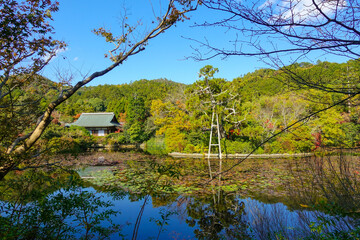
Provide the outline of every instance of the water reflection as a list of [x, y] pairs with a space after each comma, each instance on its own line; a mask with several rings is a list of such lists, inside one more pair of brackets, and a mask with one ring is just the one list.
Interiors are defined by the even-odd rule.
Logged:
[[351, 231], [356, 228], [355, 220], [348, 217], [344, 217], [332, 216], [319, 211], [298, 210], [290, 211], [287, 206], [280, 203], [272, 204], [266, 204], [250, 199], [245, 199], [246, 209], [247, 213], [245, 218], [248, 222], [254, 239], [302, 239], [306, 238], [311, 239], [356, 239], [355, 236], [351, 236]]
[[[87, 179], [81, 179], [77, 173], [55, 169], [25, 171], [9, 175], [6, 180], [0, 183], [0, 218], [2, 231], [6, 225], [8, 231], [11, 226], [19, 227], [23, 222], [12, 222], [15, 218], [8, 218], [10, 212], [20, 215], [26, 213], [32, 219], [41, 219], [36, 225], [23, 225], [30, 227], [43, 226], [56, 227], [48, 223], [66, 214], [73, 221], [77, 206], [83, 206], [100, 214], [105, 210], [111, 210], [106, 218], [98, 219], [99, 226], [107, 227], [112, 223], [123, 226], [110, 235], [111, 240], [119, 238], [119, 232], [126, 240], [132, 237], [136, 221], [145, 198], [149, 197], [144, 209], [143, 218], [138, 229], [138, 239], [145, 239], [149, 237], [163, 239], [298, 239], [307, 238], [318, 239], [322, 237], [343, 239], [348, 238], [355, 238], [359, 235], [356, 231], [359, 227], [358, 217], [359, 203], [357, 166], [352, 166], [353, 162], [342, 159], [336, 162], [325, 159], [312, 159], [271, 162], [259, 161], [240, 166], [230, 175], [223, 176], [223, 181], [216, 181], [206, 185], [207, 169], [206, 162], [166, 160], [157, 163], [137, 162], [127, 162], [127, 168], [107, 170], [101, 173], [95, 169], [95, 175], [86, 175]], [[54, 215], [46, 215], [52, 218], [39, 218], [38, 212], [50, 212], [56, 210]], [[46, 231], [27, 231], [27, 234], [46, 234]], [[19, 211], [28, 206], [34, 206], [31, 211]], [[75, 236], [79, 237], [86, 233], [86, 226], [84, 231]], [[90, 203], [100, 203], [98, 208]], [[121, 212], [120, 216], [110, 213]], [[87, 222], [94, 220], [94, 214]], [[101, 201], [109, 204], [101, 205]]]
[[113, 205], [111, 201], [104, 201], [99, 194], [86, 187], [77, 174], [72, 171], [67, 171], [56, 169], [33, 169], [28, 171], [16, 172], [6, 176], [5, 180], [0, 182], [0, 239], [74, 239], [79, 238], [86, 239], [107, 238], [110, 236], [121, 234], [121, 225], [112, 222], [111, 218], [117, 215], [119, 212], [111, 208]]
[[218, 190], [211, 194], [204, 195], [191, 198], [186, 205], [187, 215], [186, 221], [190, 227], [195, 227], [194, 233], [197, 239], [245, 239], [250, 238], [247, 232], [248, 224], [243, 217], [245, 214], [245, 206], [244, 202], [233, 194], [226, 193], [222, 190]]

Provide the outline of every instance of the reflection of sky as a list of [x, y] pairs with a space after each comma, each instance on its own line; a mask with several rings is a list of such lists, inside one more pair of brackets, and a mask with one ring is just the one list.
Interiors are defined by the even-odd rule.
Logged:
[[[117, 216], [113, 218], [114, 222], [119, 224], [124, 225], [123, 232], [127, 239], [131, 238], [133, 231], [135, 222], [141, 208], [144, 202], [144, 199], [139, 201], [131, 201], [127, 196], [123, 199], [113, 201], [111, 196], [102, 193], [102, 199], [111, 201], [115, 205], [114, 209], [119, 211], [122, 213]], [[167, 207], [158, 207], [156, 208], [152, 207], [151, 197], [147, 202], [142, 218], [138, 234], [138, 239], [145, 239], [151, 237], [157, 237], [159, 227], [152, 221], [150, 219], [155, 219], [160, 220], [161, 218], [160, 213], [161, 209], [165, 209]], [[160, 239], [173, 239], [172, 236], [175, 236], [175, 239], [190, 239], [194, 237], [193, 229], [188, 226], [178, 215], [175, 214], [169, 217], [168, 226], [164, 226], [165, 231], [161, 233]], [[130, 223], [130, 225], [126, 225], [126, 223]]]
[[309, 233], [309, 229], [308, 224], [304, 225], [301, 220], [300, 216], [307, 216], [308, 223], [316, 221], [316, 216], [312, 212], [306, 211], [289, 211], [287, 207], [283, 203], [268, 204], [264, 203], [248, 198], [243, 200], [245, 204], [246, 220], [254, 231], [256, 237], [261, 239], [261, 234], [265, 231], [271, 231], [271, 233], [275, 233], [281, 231], [279, 230], [287, 231], [287, 234], [295, 239], [301, 236], [302, 231]]
[[[348, 226], [351, 226], [352, 219], [348, 218], [339, 218], [335, 216], [330, 216], [319, 211], [297, 210], [289, 210], [287, 206], [282, 203], [268, 204], [248, 198], [242, 200], [245, 204], [245, 209], [246, 215], [244, 216], [250, 227], [252, 229], [256, 239], [268, 239], [262, 235], [265, 233], [276, 234], [281, 232], [285, 239], [301, 239], [311, 234], [315, 234], [310, 227], [312, 224], [314, 229], [319, 225], [321, 225], [322, 234], [323, 233], [336, 230], [349, 231]], [[326, 224], [325, 221], [331, 222], [329, 220], [333, 221], [333, 224]], [[275, 235], [273, 235], [274, 239]]]
[[[324, 214], [314, 211], [291, 211], [282, 203], [269, 204], [248, 198], [237, 200], [245, 202], [245, 214], [241, 217], [245, 222], [249, 224], [250, 234], [256, 239], [265, 239], [263, 235], [268, 233], [273, 234], [278, 233], [282, 231], [286, 231], [286, 236], [293, 238], [303, 237], [311, 233], [309, 226], [312, 222], [318, 222], [318, 216], [330, 217]], [[145, 239], [149, 237], [156, 237], [158, 233], [158, 226], [152, 221], [150, 221], [151, 218], [160, 219], [160, 209], [172, 211], [176, 209], [181, 213], [169, 216], [168, 226], [164, 226], [165, 230], [160, 234], [160, 239], [173, 239], [173, 235], [177, 239], [194, 239], [194, 228], [189, 227], [185, 221], [187, 217], [182, 215], [185, 211], [186, 205], [186, 201], [182, 205], [175, 202], [168, 206], [154, 208], [150, 199], [145, 208], [138, 234], [138, 239]], [[100, 192], [103, 200], [108, 200], [114, 203], [114, 209], [122, 213], [114, 218], [114, 222], [125, 226], [123, 232], [127, 238], [131, 238], [135, 222], [144, 200], [136, 201], [132, 201], [127, 197], [120, 200], [113, 200], [111, 196]], [[341, 227], [339, 222], [335, 227]], [[130, 222], [130, 226], [125, 224]], [[326, 230], [326, 226], [322, 229]]]
[[[248, 233], [256, 239], [269, 239], [265, 236], [277, 236], [272, 234], [280, 233], [287, 239], [297, 239], [305, 236], [311, 233], [309, 226], [313, 221], [319, 224], [318, 217], [329, 218], [329, 216], [316, 211], [291, 211], [282, 203], [269, 204], [248, 198], [244, 199], [236, 199], [231, 205], [242, 202], [244, 202], [245, 206], [244, 214], [239, 219], [248, 225]], [[195, 239], [194, 231], [200, 226], [198, 225], [194, 228], [189, 227], [185, 220], [189, 218], [186, 214], [186, 199], [179, 197], [176, 201], [167, 206], [158, 207], [154, 207], [150, 198], [145, 207], [138, 234], [138, 239], [147, 239], [151, 237], [156, 239], [159, 229], [155, 222], [151, 219], [161, 220], [161, 212], [168, 211], [178, 211], [178, 214], [169, 215], [168, 225], [164, 226], [163, 232], [161, 234], [159, 239]], [[109, 201], [114, 204], [113, 209], [120, 212], [120, 214], [111, 218], [113, 222], [124, 226], [121, 234], [125, 235], [125, 239], [130, 239], [133, 232], [135, 222], [144, 201], [144, 199], [137, 201], [133, 201], [127, 197], [120, 199], [115, 199], [110, 195], [106, 193], [98, 193], [92, 188], [87, 188], [82, 190], [94, 193], [104, 201]], [[337, 221], [335, 217], [330, 218], [336, 222], [329, 230], [347, 230], [342, 222]], [[9, 204], [0, 201], [0, 209], [5, 209], [11, 206]], [[71, 223], [74, 218], [68, 218], [66, 222]], [[351, 220], [347, 218], [346, 222], [351, 225]], [[215, 214], [211, 209], [206, 213]], [[117, 234], [110, 239], [118, 239]], [[321, 228], [326, 231], [326, 224]], [[2, 211], [1, 216], [7, 216]], [[220, 233], [225, 235], [225, 230]], [[75, 236], [79, 238], [81, 233]], [[107, 222], [102, 226], [107, 226]], [[56, 195], [58, 191], [52, 194]], [[105, 209], [99, 209], [100, 212]], [[231, 226], [228, 226], [231, 230]]]

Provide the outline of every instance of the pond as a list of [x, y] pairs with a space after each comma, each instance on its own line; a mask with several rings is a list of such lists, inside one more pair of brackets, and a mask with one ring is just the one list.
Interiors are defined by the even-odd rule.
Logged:
[[312, 157], [292, 159], [249, 159], [243, 162], [236, 160], [224, 160], [223, 168], [226, 172], [218, 176], [219, 162], [212, 159], [211, 168], [215, 176], [210, 180], [207, 161], [200, 159], [157, 159], [156, 161], [136, 160], [123, 161], [115, 166], [88, 166], [77, 168], [76, 172], [57, 169], [37, 170], [15, 173], [8, 177], [6, 185], [1, 186], [2, 191], [0, 236], [16, 239], [22, 236], [49, 236], [54, 239], [92, 238], [127, 239], [317, 239], [356, 239], [359, 235], [359, 158], [348, 156], [335, 156], [331, 157]]

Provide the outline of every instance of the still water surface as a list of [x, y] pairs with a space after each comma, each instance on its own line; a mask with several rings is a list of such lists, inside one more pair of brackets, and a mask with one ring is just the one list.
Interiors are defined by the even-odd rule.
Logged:
[[[160, 230], [160, 235], [159, 239], [274, 239], [283, 235], [287, 239], [295, 239], [313, 235], [313, 233], [308, 225], [317, 221], [319, 217], [330, 218], [343, 226], [338, 225], [337, 227], [346, 229], [343, 218], [340, 222], [335, 218], [317, 211], [297, 210], [291, 211], [288, 207], [281, 203], [265, 203], [249, 198], [242, 199], [238, 196], [233, 200], [245, 207], [241, 212], [234, 212], [233, 209], [227, 209], [225, 214], [219, 210], [215, 204], [202, 201], [197, 207], [192, 204], [200, 199], [189, 197], [180, 197], [172, 203], [165, 206], [154, 206], [151, 200], [147, 203], [138, 232], [138, 239], [156, 239]], [[144, 202], [144, 200], [133, 201], [129, 197], [119, 200], [115, 200], [109, 195], [102, 193], [97, 193], [104, 199], [111, 201], [114, 205], [114, 210], [118, 210], [122, 213], [112, 219], [123, 226], [121, 233], [125, 235], [125, 239], [130, 239], [133, 233], [135, 221]], [[154, 221], [159, 220], [170, 211], [170, 214], [167, 218], [166, 223], [162, 230]], [[352, 220], [347, 218], [346, 223], [351, 224]], [[90, 191], [96, 191], [93, 189], [86, 189]], [[112, 237], [116, 239], [116, 234]]]
[[[163, 160], [161, 166], [173, 165], [176, 172], [182, 172], [181, 176], [172, 177], [169, 181], [158, 181], [157, 185], [167, 184], [171, 187], [170, 191], [166, 189], [158, 189], [150, 193], [151, 197], [147, 200], [138, 233], [138, 239], [195, 239], [295, 239], [308, 238], [315, 239], [333, 232], [348, 232], [358, 226], [357, 214], [343, 214], [349, 203], [341, 195], [343, 190], [349, 191], [338, 186], [345, 184], [338, 181], [340, 175], [334, 175], [326, 170], [326, 159], [321, 160], [323, 169], [318, 169], [319, 162], [315, 163], [310, 159], [306, 160], [253, 160], [234, 169], [232, 173], [221, 176], [221, 183], [217, 179], [209, 183], [207, 175], [207, 161], [192, 160]], [[154, 179], [154, 176], [146, 175], [153, 170], [154, 175], [160, 175], [155, 171], [160, 165], [153, 165], [142, 162], [131, 162], [121, 170], [114, 168], [117, 182], [120, 178], [122, 182], [117, 184], [128, 190], [128, 195], [119, 200], [113, 200], [109, 194], [102, 193], [102, 198], [113, 202], [115, 209], [122, 212], [114, 220], [124, 226], [122, 231], [126, 238], [132, 238], [134, 225], [145, 200], [144, 188], [133, 188], [133, 185], [144, 185], [144, 179]], [[84, 168], [79, 172], [82, 177], [96, 176], [87, 180], [94, 182], [112, 182], [112, 178], [109, 173], [113, 174], [112, 169], [101, 167]], [[310, 176], [316, 170], [325, 182], [321, 183], [317, 177]], [[224, 166], [233, 166], [236, 162], [232, 160], [227, 160]], [[338, 208], [337, 204], [344, 204], [343, 208]], [[214, 161], [212, 168], [218, 167]], [[161, 178], [168, 178], [165, 173]], [[320, 185], [314, 186], [314, 181]], [[327, 189], [321, 192], [326, 185]], [[331, 196], [330, 192], [337, 196]], [[358, 206], [352, 205], [352, 209]]]
[[[54, 219], [64, 220], [66, 224], [75, 228], [74, 239], [86, 236], [86, 222], [91, 222], [95, 216], [99, 216], [107, 210], [115, 210], [118, 214], [110, 213], [98, 223], [105, 229], [113, 223], [121, 225], [121, 229], [110, 235], [110, 239], [132, 239], [136, 235], [138, 239], [315, 239], [321, 238], [352, 239], [358, 238], [360, 201], [359, 174], [359, 158], [317, 158], [311, 157], [299, 159], [250, 159], [240, 164], [235, 160], [224, 160], [222, 170], [231, 169], [225, 174], [218, 175], [213, 179], [209, 179], [209, 168], [206, 160], [192, 159], [160, 159], [156, 161], [123, 161], [115, 166], [85, 166], [74, 172], [47, 169], [13, 173], [1, 184], [0, 219], [3, 224], [0, 228], [5, 237], [17, 234], [39, 235], [38, 239], [49, 234], [55, 235], [50, 230], [59, 227]], [[69, 179], [78, 183], [77, 187], [66, 190]], [[215, 174], [220, 164], [215, 159], [210, 165]], [[110, 205], [98, 204], [98, 200], [110, 203]], [[78, 206], [86, 207], [86, 214]], [[67, 214], [65, 218], [60, 218], [65, 210]], [[34, 232], [32, 228], [43, 230]], [[98, 238], [96, 234], [92, 236]]]

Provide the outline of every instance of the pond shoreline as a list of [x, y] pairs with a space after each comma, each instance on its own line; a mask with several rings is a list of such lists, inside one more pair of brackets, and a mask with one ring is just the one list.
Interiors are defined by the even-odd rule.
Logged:
[[88, 152], [74, 156], [68, 154], [64, 154], [59, 156], [53, 161], [60, 161], [63, 166], [117, 166], [122, 164], [126, 161], [130, 160], [135, 161], [147, 161], [143, 159], [152, 160], [160, 159], [160, 156], [149, 155], [144, 153], [138, 152], [133, 152]]
[[[193, 160], [207, 159], [207, 154], [201, 153], [183, 153], [173, 152], [166, 155], [154, 155], [143, 152], [134, 151], [130, 151], [114, 152], [106, 151], [100, 152], [95, 151], [91, 152], [86, 152], [75, 156], [70, 154], [65, 154], [59, 155], [52, 161], [56, 162], [60, 161], [63, 166], [79, 166], [83, 165], [92, 166], [114, 166], [123, 164], [126, 160], [142, 161], [146, 161], [151, 160], [156, 161], [160, 161], [167, 158], [180, 159], [195, 159]], [[310, 157], [316, 156], [320, 153], [314, 152], [312, 153], [280, 154], [223, 154], [223, 159], [268, 159], [268, 160], [275, 159], [290, 159]], [[211, 154], [210, 159], [218, 159], [218, 154]]]
[[[293, 154], [223, 154], [223, 158], [245, 159], [262, 159], [281, 158], [293, 158], [314, 156], [316, 154], [312, 153], [297, 153]], [[198, 153], [183, 153], [173, 152], [168, 154], [170, 156], [174, 158], [208, 158], [208, 154], [202, 153], [204, 154]], [[210, 154], [210, 158], [218, 158], [219, 154]]]

